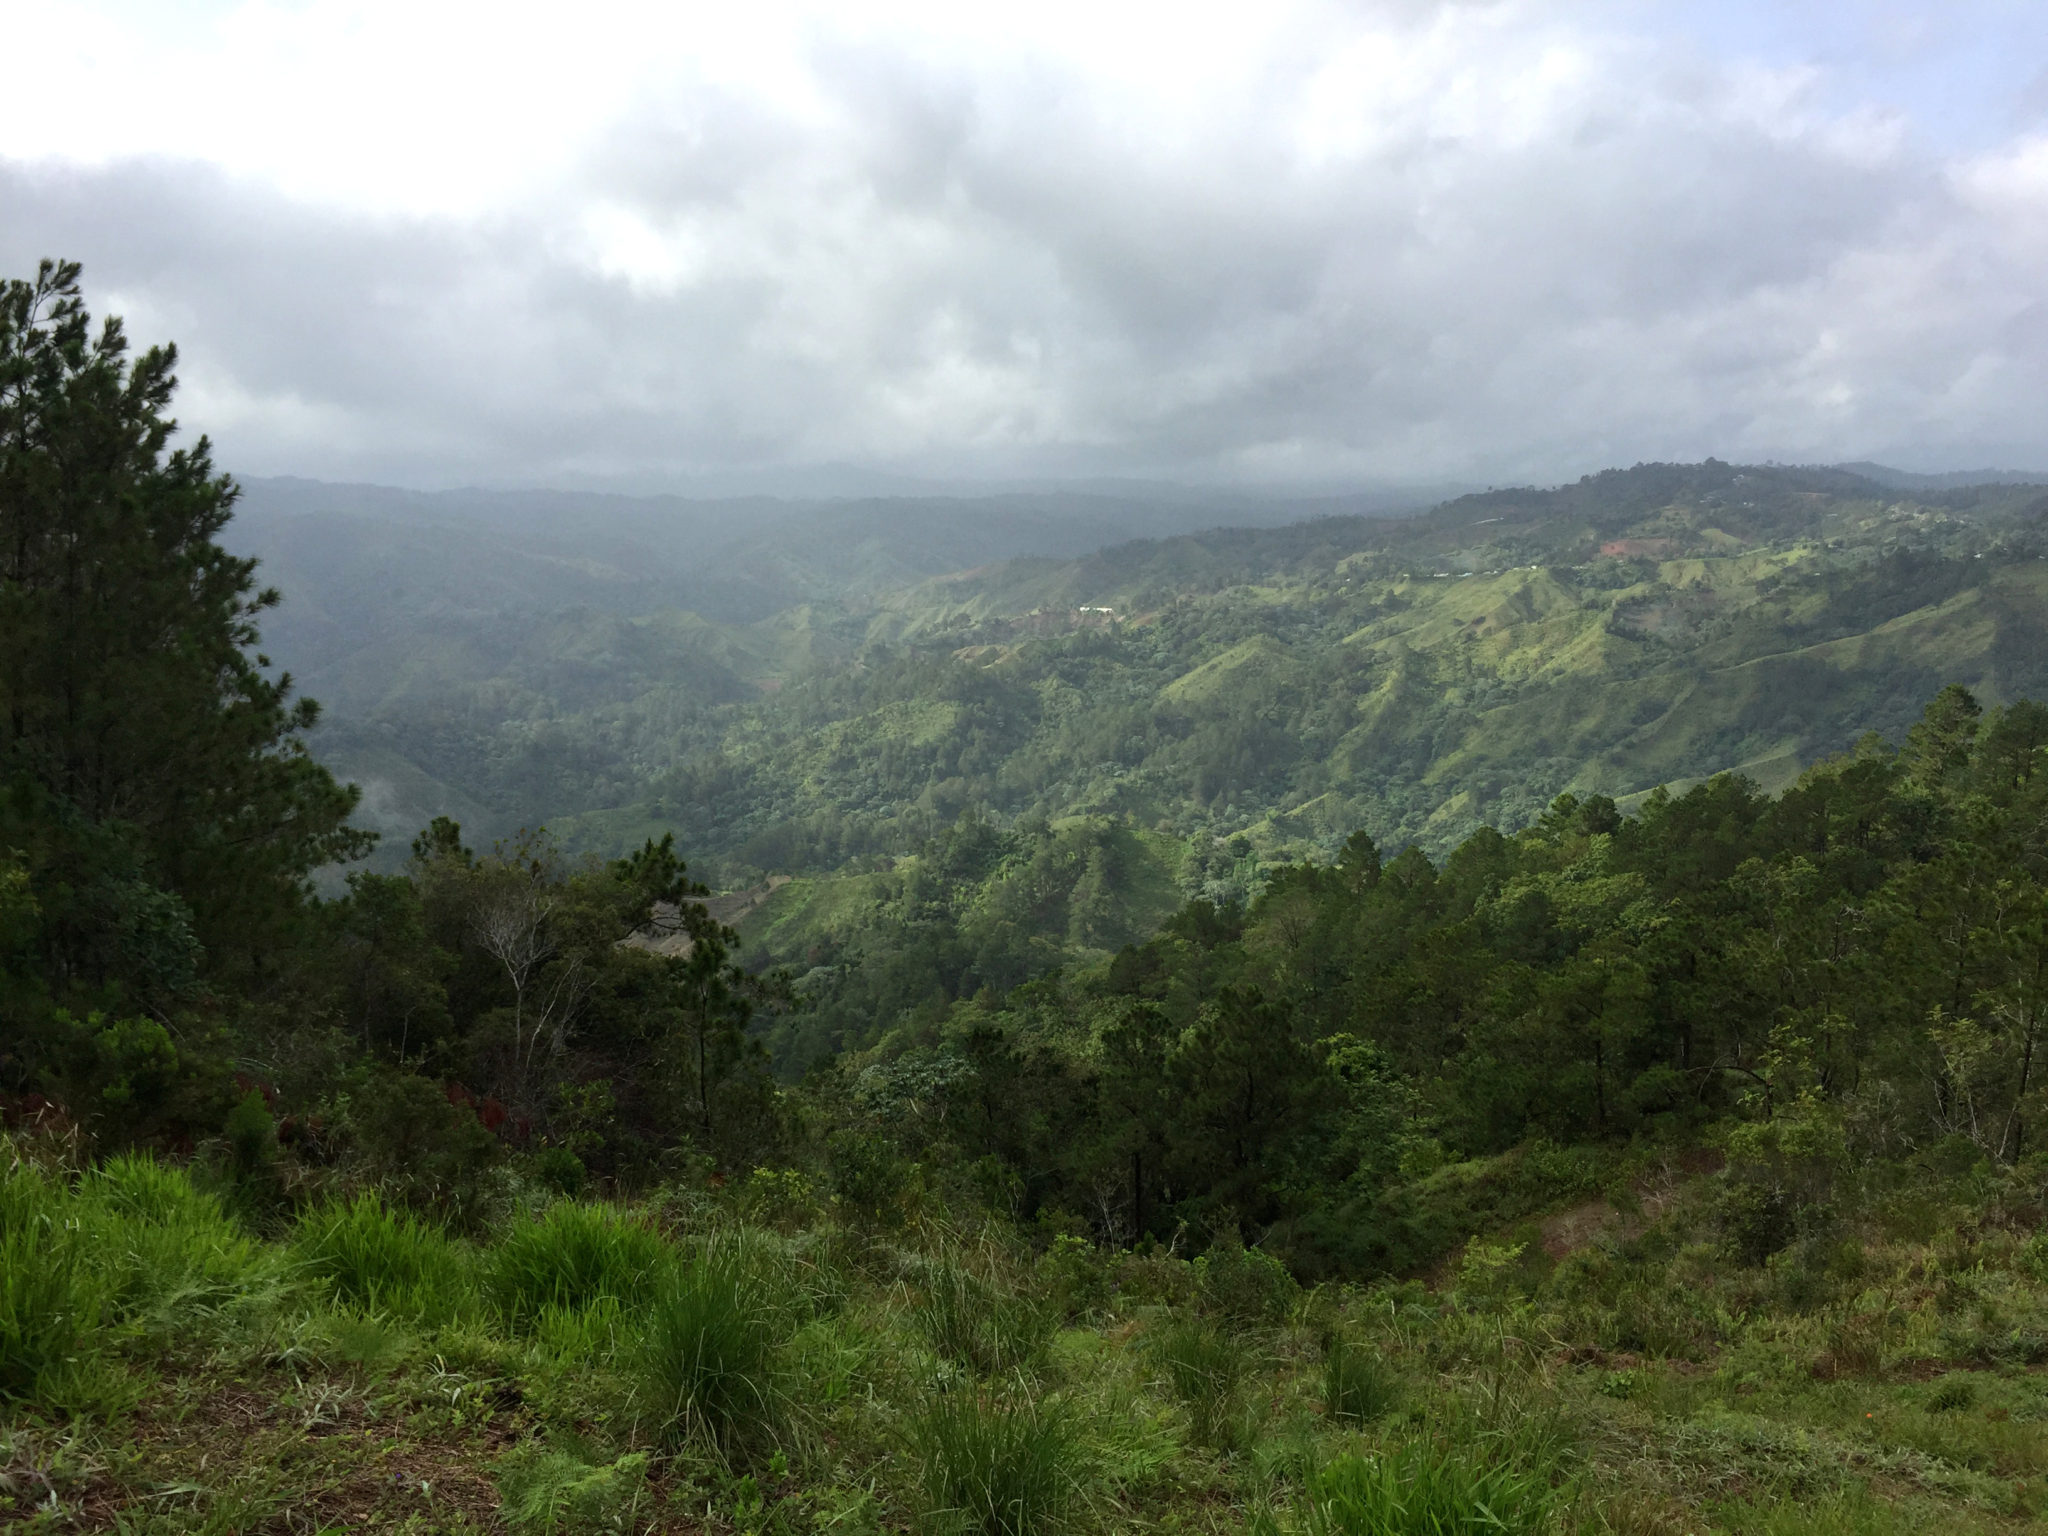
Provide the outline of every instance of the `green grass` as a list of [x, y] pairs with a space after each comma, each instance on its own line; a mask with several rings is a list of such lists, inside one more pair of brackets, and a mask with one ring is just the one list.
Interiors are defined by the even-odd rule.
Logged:
[[1556, 1496], [1542, 1471], [1483, 1461], [1474, 1447], [1444, 1448], [1425, 1442], [1414, 1442], [1376, 1456], [1340, 1456], [1311, 1480], [1302, 1527], [1307, 1536], [1533, 1536], [1549, 1523]]
[[1090, 1448], [1070, 1406], [1053, 1399], [1015, 1399], [956, 1392], [931, 1398], [908, 1419], [907, 1438], [919, 1479], [921, 1501], [919, 1530], [966, 1536], [1053, 1536], [1076, 1525], [1086, 1508], [1090, 1481]]
[[1253, 1365], [1248, 1349], [1237, 1337], [1206, 1322], [1187, 1318], [1171, 1320], [1149, 1337], [1150, 1355], [1186, 1412], [1189, 1435], [1196, 1446], [1227, 1450], [1241, 1444], [1249, 1432], [1243, 1417], [1243, 1393]]
[[[1460, 1281], [1323, 1287], [1293, 1306], [1238, 1309], [1256, 1321], [1226, 1326], [1216, 1286], [1250, 1261], [1058, 1250], [1102, 1281], [1068, 1326], [1044, 1339], [1063, 1280], [1014, 1236], [962, 1246], [963, 1223], [905, 1229], [884, 1245], [813, 1211], [793, 1235], [748, 1228], [744, 1189], [690, 1193], [690, 1237], [676, 1242], [622, 1207], [564, 1201], [475, 1248], [363, 1195], [311, 1205], [284, 1239], [256, 1240], [182, 1170], [127, 1157], [81, 1171], [13, 1162], [0, 1189], [0, 1526], [54, 1499], [50, 1528], [243, 1531], [292, 1513], [304, 1529], [562, 1532], [649, 1530], [1020, 1533], [1259, 1530], [1282, 1536], [1678, 1536], [1896, 1536], [2024, 1530], [2048, 1501], [2048, 1379], [2022, 1363], [1984, 1364], [2013, 1338], [2048, 1332], [2046, 1247], [1982, 1222], [1971, 1189], [1918, 1179], [1910, 1201], [1844, 1206], [1844, 1237], [1757, 1267], [1712, 1242], [1715, 1177], [1672, 1188], [1645, 1231], [1492, 1290]], [[1649, 1352], [1648, 1314], [1691, 1319], [1688, 1353]], [[167, 1277], [146, 1286], [132, 1278], [152, 1251]]]
[[978, 1274], [956, 1255], [926, 1263], [910, 1289], [909, 1316], [934, 1352], [980, 1376], [993, 1377], [1025, 1370], [1039, 1357], [1052, 1330], [1053, 1316], [1033, 1297], [1021, 1295]]
[[363, 1193], [351, 1200], [329, 1202], [305, 1214], [298, 1223], [292, 1250], [307, 1272], [329, 1283], [337, 1297], [352, 1306], [425, 1322], [446, 1322], [464, 1314], [474, 1301], [475, 1283], [469, 1255], [436, 1226], [409, 1212], [388, 1208], [375, 1194]]
[[1325, 1355], [1322, 1380], [1322, 1397], [1325, 1413], [1335, 1421], [1367, 1422], [1384, 1417], [1399, 1403], [1400, 1385], [1377, 1351], [1342, 1336], [1332, 1341]]
[[797, 1314], [782, 1279], [757, 1247], [726, 1240], [668, 1276], [651, 1298], [633, 1356], [633, 1371], [660, 1437], [671, 1445], [700, 1433], [724, 1450], [771, 1441], [788, 1416], [790, 1395], [783, 1352]]
[[0, 1399], [65, 1406], [75, 1393], [83, 1366], [96, 1347], [108, 1304], [103, 1270], [94, 1265], [68, 1193], [34, 1165], [18, 1161], [0, 1177]]
[[649, 1458], [645, 1452], [630, 1452], [613, 1461], [594, 1463], [573, 1448], [535, 1447], [513, 1455], [501, 1466], [497, 1479], [502, 1498], [501, 1516], [516, 1536], [600, 1536], [639, 1529], [635, 1518], [648, 1501], [645, 1486]]
[[672, 1251], [658, 1232], [637, 1217], [612, 1207], [564, 1201], [553, 1205], [538, 1219], [518, 1221], [502, 1233], [483, 1261], [484, 1282], [489, 1298], [515, 1326], [529, 1323], [547, 1308], [582, 1308], [607, 1299], [629, 1305], [641, 1303], [654, 1291], [662, 1273], [672, 1262]]

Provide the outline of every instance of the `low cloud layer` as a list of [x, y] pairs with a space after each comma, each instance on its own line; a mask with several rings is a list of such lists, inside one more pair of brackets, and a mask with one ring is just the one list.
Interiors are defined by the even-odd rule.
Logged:
[[[706, 473], [838, 462], [928, 475], [1145, 475], [1238, 479], [1550, 478], [1644, 458], [1890, 459], [1915, 466], [2048, 465], [2048, 139], [2023, 88], [2005, 116], [1937, 122], [1912, 77], [1889, 99], [1862, 74], [1663, 26], [1653, 8], [1411, 3], [1301, 8], [1252, 25], [1251, 9], [1056, 7], [1011, 20], [905, 13], [850, 26], [819, 15], [764, 10], [735, 33], [684, 11], [598, 7], [570, 40], [546, 33], [565, 13], [327, 4], [193, 14], [190, 37], [73, 25], [74, 61], [128, 85], [127, 107], [68, 141], [33, 91], [0, 108], [0, 270], [21, 274], [43, 253], [82, 258], [95, 304], [184, 349], [182, 412], [237, 470], [432, 483], [597, 480], [654, 488]], [[160, 64], [188, 90], [142, 84]]]

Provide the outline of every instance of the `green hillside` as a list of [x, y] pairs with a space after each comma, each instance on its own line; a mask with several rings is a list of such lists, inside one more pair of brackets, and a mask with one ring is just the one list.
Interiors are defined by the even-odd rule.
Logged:
[[[1353, 830], [1441, 855], [1484, 824], [1515, 831], [1567, 790], [1634, 804], [1651, 790], [1738, 769], [1769, 789], [1872, 730], [1896, 737], [1942, 684], [1960, 681], [1990, 703], [2048, 690], [2048, 583], [2041, 488], [2006, 484], [1909, 494], [1845, 472], [1708, 463], [1610, 471], [1569, 486], [1471, 495], [1405, 520], [1348, 516], [1128, 542], [1073, 559], [1018, 558], [891, 586], [885, 576], [968, 545], [932, 541], [930, 518], [842, 529], [843, 585], [827, 593], [824, 556], [807, 555], [804, 602], [746, 621], [710, 619], [658, 593], [661, 561], [605, 547], [581, 567], [560, 554], [521, 556], [556, 582], [613, 581], [605, 602], [572, 585], [557, 606], [507, 574], [504, 611], [474, 575], [461, 600], [425, 605], [390, 595], [382, 632], [303, 674], [330, 712], [315, 745], [337, 771], [363, 781], [393, 869], [413, 828], [449, 813], [486, 838], [544, 822], [569, 846], [612, 855], [672, 827], [719, 888], [798, 874], [797, 894], [834, 877], [872, 883], [879, 862], [917, 861], [964, 816], [1040, 842], [1032, 829], [1080, 816], [1138, 831], [1162, 852], [1118, 866], [1152, 871], [1182, 895], [1241, 901], [1277, 861], [1330, 855]], [[804, 970], [825, 929], [851, 943], [836, 896], [800, 923], [754, 914], [741, 927], [757, 957]], [[1046, 917], [1024, 948], [1039, 957], [1073, 953], [1063, 918]], [[733, 578], [766, 568], [762, 533]], [[374, 549], [336, 567], [367, 583]], [[940, 992], [980, 974], [953, 965]]]
[[828, 867], [849, 852], [904, 849], [970, 806], [1000, 816], [1110, 813], [1185, 836], [1245, 833], [1270, 857], [1329, 847], [1358, 825], [1386, 843], [1449, 848], [1483, 822], [1522, 826], [1565, 789], [1625, 796], [1751, 763], [1776, 774], [1875, 730], [1897, 733], [1942, 680], [1961, 680], [1994, 700], [2041, 684], [2044, 569], [2033, 550], [2040, 492], [2007, 488], [1938, 507], [1905, 504], [1840, 475], [1707, 467], [1687, 472], [1631, 471], [1556, 492], [1468, 498], [1408, 524], [1346, 520], [1133, 545], [1060, 566], [1025, 561], [928, 583], [891, 599], [854, 663], [814, 670], [768, 700], [704, 714], [701, 734], [649, 777], [650, 798], [739, 870]]

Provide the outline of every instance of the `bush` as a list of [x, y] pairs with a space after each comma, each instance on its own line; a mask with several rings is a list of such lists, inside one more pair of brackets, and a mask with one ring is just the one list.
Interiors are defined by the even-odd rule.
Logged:
[[542, 1149], [533, 1159], [533, 1173], [539, 1183], [563, 1196], [573, 1198], [582, 1194], [588, 1181], [586, 1166], [574, 1151], [564, 1146], [552, 1145]]
[[60, 1187], [31, 1165], [17, 1163], [0, 1178], [0, 1398], [51, 1407], [67, 1407], [81, 1378], [107, 1305], [98, 1267], [90, 1263], [71, 1192]]
[[970, 1536], [1052, 1536], [1075, 1525], [1085, 1508], [1090, 1472], [1085, 1436], [1067, 1407], [1056, 1399], [1010, 1403], [987, 1396], [934, 1396], [908, 1422], [908, 1441], [918, 1469], [923, 1506], [919, 1530]]
[[239, 1099], [226, 1118], [224, 1136], [230, 1173], [237, 1183], [262, 1182], [271, 1172], [276, 1159], [277, 1142], [276, 1123], [262, 1093], [252, 1089]]
[[348, 1202], [330, 1202], [302, 1217], [292, 1248], [309, 1272], [329, 1282], [339, 1298], [364, 1309], [436, 1323], [458, 1316], [466, 1309], [472, 1292], [471, 1270], [464, 1255], [440, 1229], [409, 1212], [389, 1210], [377, 1196], [365, 1193]]
[[1113, 1285], [1111, 1270], [1104, 1254], [1082, 1237], [1067, 1235], [1056, 1236], [1035, 1267], [1040, 1281], [1059, 1314], [1070, 1320], [1101, 1313], [1111, 1300]]
[[736, 1242], [725, 1242], [672, 1275], [653, 1297], [637, 1356], [636, 1371], [663, 1438], [671, 1443], [701, 1432], [725, 1449], [775, 1434], [785, 1407], [781, 1350], [794, 1324], [794, 1315], [777, 1277], [759, 1254]]
[[1324, 1363], [1323, 1398], [1326, 1414], [1334, 1419], [1362, 1422], [1383, 1418], [1399, 1401], [1398, 1382], [1377, 1353], [1349, 1340], [1338, 1338], [1330, 1344]]
[[1052, 1330], [1053, 1319], [1030, 1299], [1011, 1292], [977, 1275], [956, 1260], [941, 1260], [928, 1265], [916, 1286], [909, 1311], [914, 1324], [936, 1353], [984, 1377], [1021, 1370], [1038, 1356]]
[[1299, 1287], [1281, 1260], [1258, 1249], [1247, 1249], [1234, 1242], [1216, 1247], [1196, 1261], [1199, 1289], [1205, 1307], [1235, 1323], [1248, 1325], [1276, 1323], [1286, 1318], [1299, 1296]]
[[833, 1201], [845, 1216], [862, 1227], [887, 1231], [902, 1226], [916, 1193], [918, 1171], [888, 1138], [862, 1132], [839, 1131], [828, 1140], [826, 1151], [826, 1174]]
[[1306, 1526], [1309, 1536], [1512, 1536], [1539, 1531], [1547, 1522], [1554, 1499], [1548, 1480], [1538, 1473], [1505, 1464], [1478, 1464], [1470, 1450], [1455, 1452], [1425, 1444], [1411, 1444], [1377, 1457], [1341, 1456], [1310, 1480]]
[[349, 1122], [355, 1134], [357, 1156], [365, 1172], [405, 1202], [462, 1225], [478, 1220], [484, 1202], [487, 1176], [502, 1155], [502, 1145], [469, 1106], [451, 1102], [444, 1090], [429, 1080], [410, 1074], [394, 1074], [360, 1093], [349, 1108]]
[[1243, 1437], [1239, 1408], [1241, 1391], [1252, 1362], [1242, 1345], [1228, 1334], [1200, 1322], [1175, 1321], [1158, 1331], [1149, 1341], [1154, 1360], [1162, 1368], [1173, 1391], [1188, 1412], [1191, 1437], [1196, 1444], [1218, 1449], [1233, 1449]]
[[607, 1298], [629, 1306], [645, 1301], [672, 1260], [671, 1249], [657, 1232], [635, 1219], [607, 1206], [560, 1202], [536, 1220], [520, 1222], [509, 1228], [488, 1256], [484, 1268], [491, 1297], [514, 1325], [527, 1323], [544, 1308], [581, 1308]]

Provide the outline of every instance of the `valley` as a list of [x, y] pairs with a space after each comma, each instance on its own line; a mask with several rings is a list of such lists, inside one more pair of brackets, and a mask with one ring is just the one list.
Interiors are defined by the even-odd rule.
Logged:
[[[1872, 731], [1898, 740], [1934, 691], [1958, 681], [1989, 702], [2048, 693], [2048, 491], [2004, 482], [1907, 493], [1850, 472], [1709, 464], [1609, 471], [1560, 488], [1471, 494], [1412, 516], [1344, 515], [1119, 542], [1065, 556], [1016, 553], [962, 570], [931, 570], [970, 548], [990, 554], [1045, 538], [1049, 514], [957, 505], [837, 513], [861, 557], [816, 534], [834, 514], [783, 512], [734, 563], [738, 573], [804, 568], [795, 604], [712, 617], [679, 603], [723, 578], [728, 551], [699, 547], [680, 526], [659, 558], [589, 538], [611, 593], [525, 525], [500, 535], [536, 575], [491, 577], [490, 547], [402, 559], [340, 518], [303, 517], [270, 579], [298, 579], [288, 606], [323, 614], [360, 589], [384, 592], [374, 640], [317, 642], [302, 615], [272, 648], [328, 709], [314, 745], [337, 772], [365, 784], [367, 821], [386, 833], [380, 868], [398, 868], [410, 831], [445, 813], [485, 840], [543, 823], [568, 851], [610, 856], [672, 829], [714, 889], [791, 883], [737, 921], [750, 962], [837, 985], [847, 956], [915, 947], [905, 901], [983, 936], [916, 973], [949, 998], [1144, 938], [1180, 899], [1244, 903], [1276, 867], [1333, 856], [1352, 831], [1442, 857], [1482, 827], [1528, 827], [1559, 794], [1608, 796], [1625, 808], [1732, 770], [1773, 792]], [[963, 817], [1006, 841], [986, 868], [930, 873]], [[1084, 545], [1111, 526], [1063, 505], [1070, 538]], [[297, 550], [351, 537], [350, 554], [302, 568]], [[989, 525], [935, 541], [932, 519]], [[1076, 916], [1091, 898], [1116, 909], [1114, 921]], [[446, 585], [406, 587], [401, 564]]]

